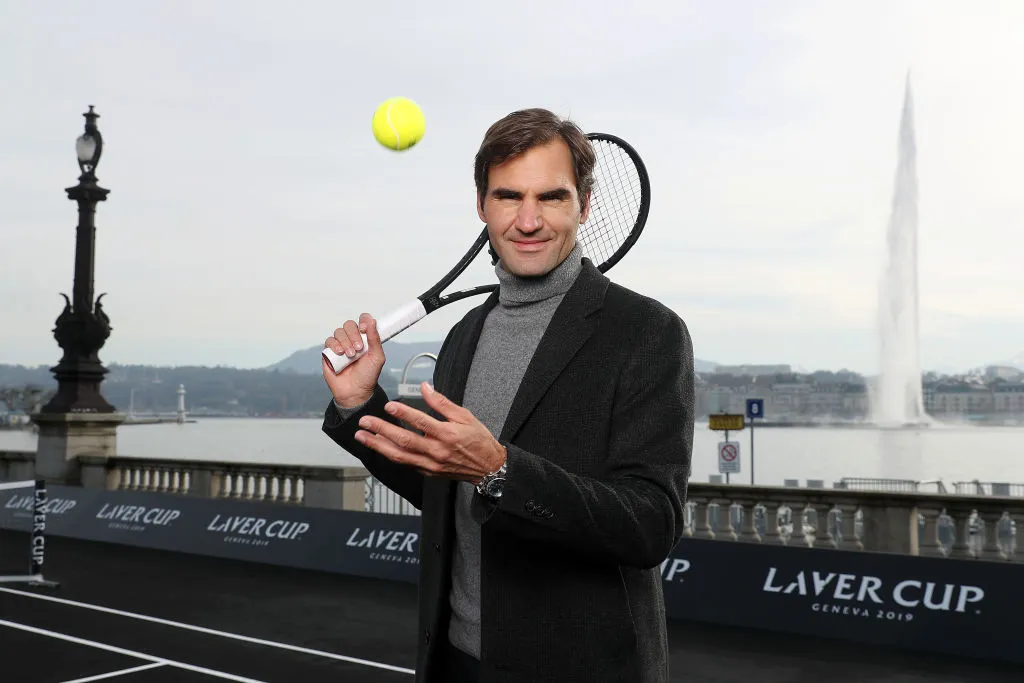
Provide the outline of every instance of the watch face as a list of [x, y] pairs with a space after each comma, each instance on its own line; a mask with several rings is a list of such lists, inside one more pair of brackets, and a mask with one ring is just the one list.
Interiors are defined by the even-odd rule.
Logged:
[[487, 484], [486, 489], [487, 495], [494, 497], [500, 497], [503, 491], [504, 479], [500, 478], [496, 478]]

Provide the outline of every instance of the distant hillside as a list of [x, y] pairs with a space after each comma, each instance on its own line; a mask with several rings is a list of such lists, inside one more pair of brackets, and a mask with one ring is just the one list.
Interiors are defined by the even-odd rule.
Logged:
[[[101, 386], [101, 393], [117, 410], [127, 412], [134, 410], [137, 414], [172, 413], [176, 410], [178, 401], [177, 389], [180, 384], [186, 387], [186, 408], [193, 416], [214, 415], [262, 416], [315, 416], [322, 413], [329, 400], [329, 393], [321, 375], [317, 375], [220, 367], [185, 366], [163, 367], [111, 364], [106, 365], [109, 372]], [[44, 394], [56, 389], [56, 382], [46, 366], [33, 367], [0, 365], [0, 394], [7, 387], [33, 385], [40, 388]], [[382, 378], [382, 385], [390, 395], [397, 390], [397, 382], [390, 377]]]
[[1015, 367], [1020, 370], [1024, 371], [1024, 351], [1015, 356], [995, 364], [996, 365]]
[[[386, 369], [393, 373], [400, 373], [410, 359], [420, 353], [432, 353], [436, 355], [440, 351], [441, 341], [414, 342], [400, 342], [393, 340], [383, 343], [386, 359]], [[294, 353], [282, 360], [269, 366], [264, 369], [303, 374], [321, 374], [320, 353], [322, 346], [315, 346]], [[718, 363], [695, 359], [695, 371], [702, 373], [712, 372], [718, 367]]]
[[[391, 340], [383, 343], [386, 359], [386, 370], [400, 373], [411, 358], [419, 353], [432, 353], [436, 355], [439, 351], [442, 341], [412, 342], [402, 342]], [[320, 361], [322, 344], [292, 353], [284, 359], [264, 368], [269, 371], [290, 372], [301, 374], [322, 375], [322, 366]]]
[[695, 364], [695, 372], [700, 373], [707, 373], [714, 372], [718, 365], [718, 364], [710, 361], [706, 361], [699, 359], [695, 359], [694, 366]]

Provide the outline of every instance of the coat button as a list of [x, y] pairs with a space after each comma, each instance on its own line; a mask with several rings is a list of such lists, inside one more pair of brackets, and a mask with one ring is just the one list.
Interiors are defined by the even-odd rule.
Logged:
[[438, 543], [434, 543], [433, 546], [435, 550], [435, 551], [440, 552], [441, 549], [439, 544]]
[[430, 639], [430, 632], [426, 630], [424, 638], [424, 642], [429, 645]]
[[527, 511], [532, 512], [538, 507], [534, 501], [530, 500], [526, 502], [525, 507]]

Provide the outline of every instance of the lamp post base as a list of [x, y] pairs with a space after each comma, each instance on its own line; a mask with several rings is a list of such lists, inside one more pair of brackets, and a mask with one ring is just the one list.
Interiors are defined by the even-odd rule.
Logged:
[[100, 392], [100, 385], [107, 371], [98, 361], [75, 361], [67, 362], [63, 361], [51, 370], [58, 382], [58, 390], [51, 399], [41, 410], [41, 414], [107, 414], [116, 412], [116, 408], [107, 401]]
[[54, 414], [38, 413], [32, 416], [32, 420], [39, 428], [34, 476], [50, 483], [76, 486], [81, 485], [81, 471], [80, 456], [111, 458], [117, 455], [117, 427], [126, 420], [126, 415], [121, 413], [91, 414]]
[[99, 358], [99, 351], [111, 333], [110, 321], [101, 304], [102, 295], [94, 302], [75, 309], [65, 295], [65, 307], [55, 322], [54, 337], [64, 352], [60, 362], [50, 370], [58, 382], [58, 391], [40, 412], [48, 414], [83, 413], [113, 413], [116, 409], [100, 394], [100, 385], [107, 372]]

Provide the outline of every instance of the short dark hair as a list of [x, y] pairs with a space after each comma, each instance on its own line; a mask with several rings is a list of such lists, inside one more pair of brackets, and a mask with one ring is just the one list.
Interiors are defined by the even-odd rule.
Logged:
[[558, 136], [567, 144], [572, 156], [576, 186], [582, 208], [594, 182], [593, 173], [596, 160], [596, 154], [590, 141], [577, 124], [570, 120], [561, 118], [544, 108], [531, 108], [513, 112], [492, 124], [486, 132], [475, 158], [474, 175], [479, 201], [483, 204], [488, 188], [489, 168], [522, 154], [535, 146], [546, 144]]

